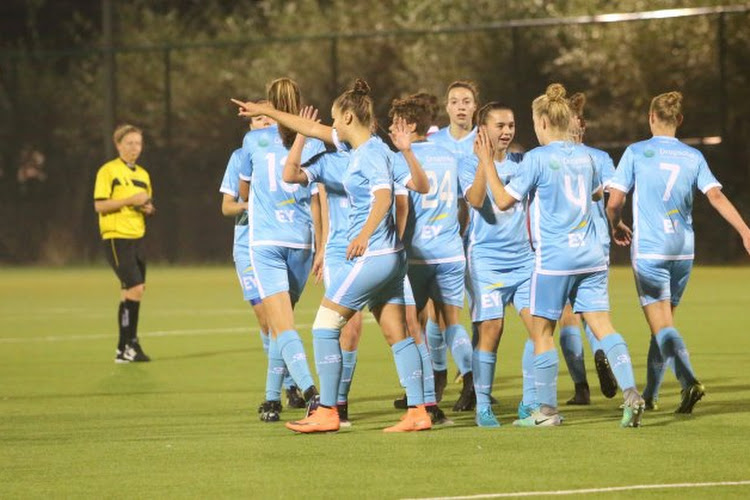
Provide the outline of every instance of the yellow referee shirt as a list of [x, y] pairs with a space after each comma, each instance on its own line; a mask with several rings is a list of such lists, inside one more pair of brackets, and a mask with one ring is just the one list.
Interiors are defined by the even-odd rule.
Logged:
[[[152, 188], [148, 172], [137, 164], [132, 169], [120, 157], [101, 166], [97, 173], [94, 190], [94, 200], [124, 199], [145, 190], [151, 198]], [[134, 239], [143, 237], [145, 233], [145, 225], [144, 214], [130, 206], [126, 206], [118, 211], [107, 214], [99, 214], [99, 225], [102, 239], [122, 238], [127, 239]]]

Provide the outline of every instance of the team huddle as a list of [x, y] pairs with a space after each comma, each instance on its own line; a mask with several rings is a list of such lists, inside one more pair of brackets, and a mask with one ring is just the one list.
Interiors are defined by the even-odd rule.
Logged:
[[[390, 346], [404, 395], [393, 404], [407, 412], [385, 432], [421, 431], [450, 421], [439, 406], [447, 383], [447, 351], [451, 351], [464, 385], [452, 411], [474, 411], [478, 427], [499, 427], [492, 409], [492, 390], [507, 305], [514, 307], [529, 335], [522, 355], [523, 389], [515, 427], [560, 426], [557, 395], [559, 361], [553, 334], [559, 321], [561, 348], [576, 389], [568, 404], [589, 404], [590, 397], [583, 356], [582, 325], [591, 346], [602, 391], [607, 397], [623, 392], [621, 427], [639, 427], [645, 410], [656, 408], [660, 384], [670, 362], [683, 389], [678, 413], [690, 413], [705, 393], [672, 317], [688, 282], [693, 260], [692, 206], [695, 189], [701, 190], [720, 214], [737, 230], [750, 254], [750, 230], [722, 190], [700, 152], [674, 138], [681, 121], [681, 93], [672, 92], [654, 97], [648, 115], [653, 138], [628, 146], [616, 169], [608, 153], [583, 145], [585, 100], [580, 93], [568, 98], [562, 84], [552, 84], [531, 104], [534, 127], [540, 146], [524, 153], [514, 150], [515, 113], [508, 105], [493, 101], [479, 107], [478, 91], [471, 81], [456, 81], [448, 87], [445, 105], [451, 124], [434, 132], [439, 100], [423, 92], [392, 101], [389, 137], [395, 151], [378, 136], [368, 84], [359, 79], [332, 103], [332, 125], [321, 124], [313, 107], [303, 107], [297, 83], [285, 77], [270, 83], [266, 100], [236, 103], [251, 123], [241, 147], [232, 153], [221, 186], [223, 214], [236, 217], [233, 258], [244, 295], [256, 312], [268, 361], [265, 401], [258, 408], [262, 421], [280, 421], [282, 391], [291, 407], [308, 407], [304, 418], [285, 425], [297, 433], [332, 432], [350, 424], [348, 397], [355, 370], [364, 307], [368, 306]], [[610, 321], [608, 287], [609, 241], [630, 246], [637, 291], [652, 335], [648, 356], [647, 383], [642, 392], [637, 389], [627, 342]], [[294, 309], [310, 276], [323, 280], [326, 288], [312, 328], [316, 384], [294, 321]], [[623, 222], [624, 198], [633, 192], [633, 230]], [[465, 299], [470, 306], [471, 336], [460, 321]]]

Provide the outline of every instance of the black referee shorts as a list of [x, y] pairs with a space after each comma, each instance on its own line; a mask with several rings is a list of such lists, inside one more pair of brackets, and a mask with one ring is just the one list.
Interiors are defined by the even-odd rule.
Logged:
[[102, 240], [107, 260], [121, 282], [122, 289], [128, 289], [145, 283], [146, 267], [145, 255], [143, 248], [143, 238], [131, 239], [114, 238]]

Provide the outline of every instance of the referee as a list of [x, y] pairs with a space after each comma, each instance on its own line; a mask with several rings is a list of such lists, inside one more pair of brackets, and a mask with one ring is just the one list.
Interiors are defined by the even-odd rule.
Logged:
[[143, 147], [143, 135], [141, 129], [125, 123], [116, 128], [113, 137], [119, 157], [102, 165], [97, 173], [94, 191], [94, 207], [99, 216], [99, 226], [106, 257], [121, 283], [122, 288], [118, 312], [119, 335], [115, 363], [144, 362], [151, 361], [140, 345], [137, 335], [137, 329], [140, 304], [145, 288], [146, 263], [143, 248], [143, 240], [145, 233], [145, 216], [152, 216], [156, 211], [152, 201], [152, 186], [148, 172], [136, 163]]

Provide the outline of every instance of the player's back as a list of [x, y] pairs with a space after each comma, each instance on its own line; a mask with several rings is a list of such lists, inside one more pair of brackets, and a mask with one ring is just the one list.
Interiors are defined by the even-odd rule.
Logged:
[[[437, 263], [463, 260], [463, 249], [457, 217], [458, 162], [454, 154], [437, 143], [424, 141], [412, 144], [412, 150], [419, 161], [429, 181], [430, 188], [428, 193], [422, 194], [413, 191], [409, 192], [410, 204], [408, 220], [404, 238], [405, 247], [410, 261], [422, 263]], [[398, 162], [406, 162], [400, 154], [396, 156]]]
[[[267, 128], [248, 132], [243, 141], [243, 151], [247, 158], [242, 165], [242, 179], [251, 181], [251, 193], [249, 203], [249, 212], [251, 221], [250, 242], [252, 246], [263, 245], [284, 246], [294, 248], [310, 248], [312, 244], [312, 226], [310, 208], [311, 187], [285, 183], [282, 178], [282, 173], [288, 152], [282, 143], [277, 124]], [[322, 143], [315, 139], [307, 139], [302, 154], [303, 162], [323, 149]]]
[[350, 161], [350, 153], [342, 151], [320, 153], [309, 160], [304, 166], [309, 178], [316, 179], [324, 185], [326, 191], [327, 203], [329, 215], [328, 220], [329, 224], [328, 239], [326, 243], [326, 253], [333, 252], [345, 253], [349, 241], [347, 237], [349, 223], [350, 201], [343, 184], [343, 180]]
[[697, 150], [672, 137], [656, 136], [628, 147], [621, 160], [611, 186], [625, 192], [634, 187], [633, 202], [634, 238], [632, 248], [633, 256], [638, 258], [675, 259], [688, 259], [694, 256], [694, 235], [692, 227], [692, 208], [696, 188], [706, 192], [713, 187], [721, 186], [710, 171], [702, 154]]
[[590, 155], [583, 146], [561, 141], [556, 141], [547, 145], [536, 148], [525, 155], [520, 167], [521, 176], [530, 175], [534, 180], [535, 191], [529, 208], [533, 243], [536, 250], [536, 270], [541, 273], [558, 274], [575, 274], [606, 269], [606, 262], [592, 219], [592, 196], [601, 186], [600, 178]]
[[[605, 189], [609, 184], [614, 176], [615, 170], [613, 161], [609, 154], [605, 151], [582, 144], [582, 145], [591, 156], [595, 164], [597, 173], [600, 177], [600, 181]], [[594, 216], [594, 224], [596, 225], [597, 235], [602, 243], [603, 248], [607, 255], [610, 242], [610, 234], [605, 207], [605, 198], [603, 197], [594, 203], [593, 212]]]
[[366, 254], [390, 253], [398, 249], [393, 215], [394, 177], [393, 168], [394, 156], [386, 144], [376, 137], [372, 137], [357, 148], [351, 150], [349, 166], [346, 170], [343, 183], [351, 203], [347, 236], [349, 242], [360, 234], [370, 214], [374, 192], [381, 189], [386, 189], [390, 191], [391, 206], [389, 212], [380, 222], [370, 237]]

